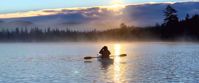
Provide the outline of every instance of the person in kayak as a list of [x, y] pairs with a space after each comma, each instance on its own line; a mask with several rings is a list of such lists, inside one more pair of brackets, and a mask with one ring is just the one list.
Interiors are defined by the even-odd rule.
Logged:
[[108, 58], [109, 60], [110, 56], [110, 53], [111, 55], [110, 51], [109, 51], [107, 46], [105, 46], [100, 50], [99, 54], [101, 54], [101, 56], [99, 57], [104, 58]]

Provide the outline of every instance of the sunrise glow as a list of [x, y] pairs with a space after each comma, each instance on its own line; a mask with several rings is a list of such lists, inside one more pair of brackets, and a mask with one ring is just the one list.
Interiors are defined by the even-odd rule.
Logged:
[[111, 0], [111, 3], [109, 4], [111, 4], [108, 8], [116, 12], [118, 12], [122, 9], [126, 7], [125, 6], [123, 2], [123, 0]]

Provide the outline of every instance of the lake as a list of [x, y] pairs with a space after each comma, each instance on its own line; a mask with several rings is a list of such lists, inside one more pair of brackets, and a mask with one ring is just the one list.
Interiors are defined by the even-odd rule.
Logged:
[[[147, 42], [115, 43], [81, 43], [76, 42], [72, 43], [0, 43], [0, 83], [199, 83], [199, 43], [173, 42]], [[104, 45], [108, 46], [114, 60], [114, 61], [104, 63], [98, 59], [95, 58], [87, 60], [82, 59], [86, 56], [91, 56], [96, 57], [99, 51]], [[119, 57], [118, 54], [127, 54], [127, 57]]]

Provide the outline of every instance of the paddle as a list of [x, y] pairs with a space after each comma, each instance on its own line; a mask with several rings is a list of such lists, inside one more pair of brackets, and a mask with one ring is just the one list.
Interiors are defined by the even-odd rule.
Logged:
[[[100, 58], [98, 57], [87, 56], [83, 58], [85, 59], [89, 59], [96, 58]], [[119, 57], [123, 57], [128, 55], [127, 54], [120, 54]], [[111, 56], [109, 57], [113, 57], [115, 56]]]

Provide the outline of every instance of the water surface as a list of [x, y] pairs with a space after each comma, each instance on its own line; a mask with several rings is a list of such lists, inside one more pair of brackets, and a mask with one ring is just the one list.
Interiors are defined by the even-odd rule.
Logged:
[[[197, 43], [168, 42], [142, 42], [140, 43], [134, 42], [130, 43], [0, 43], [0, 83], [197, 83], [199, 80], [199, 44]], [[102, 62], [97, 59], [84, 60], [83, 57], [88, 56], [97, 56], [97, 54], [100, 49], [104, 44], [108, 46], [112, 54], [114, 61], [112, 62]], [[116, 56], [123, 53], [127, 54], [129, 56], [123, 57]]]

